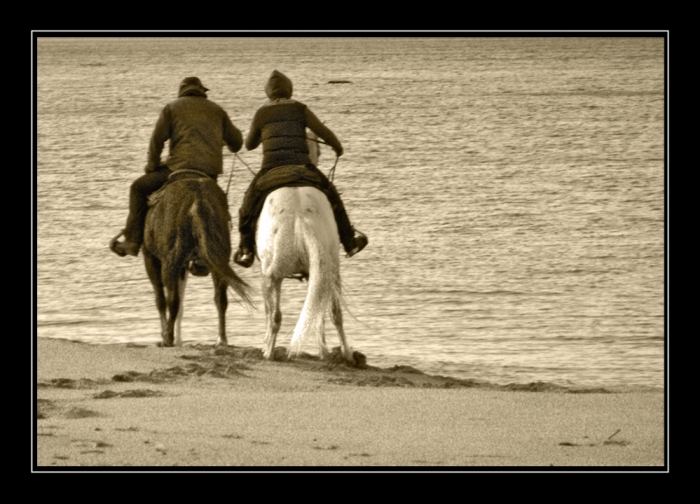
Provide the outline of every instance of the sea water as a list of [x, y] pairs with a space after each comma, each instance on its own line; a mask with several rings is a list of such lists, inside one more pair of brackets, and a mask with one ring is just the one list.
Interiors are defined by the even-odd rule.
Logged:
[[[334, 177], [354, 225], [369, 236], [369, 247], [351, 259], [341, 258], [341, 273], [347, 304], [345, 327], [351, 344], [375, 366], [411, 365], [426, 372], [502, 384], [540, 381], [569, 386], [664, 387], [665, 291], [664, 38], [604, 37], [329, 37], [233, 37], [89, 38], [41, 37], [37, 39], [36, 66], [35, 279], [37, 336], [101, 343], [131, 342], [153, 344], [160, 340], [160, 322], [142, 258], [120, 258], [108, 251], [108, 241], [125, 226], [130, 183], [143, 173], [150, 134], [162, 107], [175, 97], [180, 79], [197, 75], [245, 136], [256, 109], [265, 102], [264, 84], [275, 68], [293, 79], [295, 99], [305, 103], [340, 139], [346, 152], [338, 161]], [[182, 324], [184, 343], [215, 343], [218, 325], [211, 278], [189, 277]], [[256, 311], [231, 302], [226, 316], [230, 344], [261, 347], [266, 325], [257, 262], [252, 269], [233, 268], [255, 287]], [[260, 148], [236, 157], [224, 148], [224, 173], [219, 178], [234, 216], [263, 155]], [[288, 345], [307, 285], [290, 279], [283, 284], [283, 320], [278, 345]], [[331, 148], [323, 147], [319, 168], [327, 173], [336, 159]], [[327, 342], [337, 346], [335, 331], [329, 323]]]

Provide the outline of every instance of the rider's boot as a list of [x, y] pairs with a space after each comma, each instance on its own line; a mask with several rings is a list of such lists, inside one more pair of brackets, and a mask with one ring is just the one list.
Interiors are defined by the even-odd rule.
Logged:
[[234, 255], [234, 262], [239, 265], [245, 268], [249, 268], [254, 262], [254, 254], [248, 249], [245, 246], [241, 245]]
[[363, 233], [353, 228], [354, 232], [353, 243], [349, 244], [349, 245], [346, 249], [348, 259], [353, 256], [359, 252], [367, 246], [368, 242], [367, 236]]
[[121, 257], [128, 255], [134, 256], [138, 256], [141, 245], [140, 243], [132, 242], [126, 240], [121, 242], [116, 240], [125, 232], [122, 231], [116, 236], [110, 240], [109, 249], [116, 254]]
[[251, 233], [247, 233], [241, 232], [240, 237], [239, 247], [235, 254], [233, 259], [235, 263], [245, 268], [249, 268], [253, 264], [255, 259], [254, 242], [254, 235]]

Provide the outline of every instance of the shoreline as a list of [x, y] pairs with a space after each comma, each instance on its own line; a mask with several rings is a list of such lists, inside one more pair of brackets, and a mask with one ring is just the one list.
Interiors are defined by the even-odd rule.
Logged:
[[196, 344], [165, 349], [154, 346], [126, 344], [93, 344], [62, 339], [36, 338], [35, 471], [83, 467], [104, 468], [232, 467], [261, 468], [367, 468], [473, 470], [484, 468], [578, 468], [623, 468], [661, 471], [665, 469], [665, 393], [657, 390], [622, 391], [602, 388], [568, 388], [539, 382], [504, 386], [427, 374], [409, 366], [352, 368], [304, 354], [294, 360], [264, 361], [260, 349], [248, 347], [215, 348], [211, 345]]

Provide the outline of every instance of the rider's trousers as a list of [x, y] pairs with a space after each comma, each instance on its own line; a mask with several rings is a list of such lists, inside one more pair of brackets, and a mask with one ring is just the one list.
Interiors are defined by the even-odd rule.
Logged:
[[[265, 175], [276, 168], [260, 170], [255, 176], [245, 193], [243, 201], [239, 211], [239, 231], [241, 235], [241, 245], [255, 253], [255, 227], [266, 196], [281, 186], [260, 187], [259, 181]], [[300, 185], [316, 186], [326, 194], [333, 210], [338, 229], [340, 240], [347, 253], [355, 247], [354, 230], [351, 224], [343, 203], [336, 188], [325, 175], [312, 164], [307, 164], [306, 167], [309, 172], [309, 176], [303, 178], [316, 182], [298, 182], [289, 185]]]

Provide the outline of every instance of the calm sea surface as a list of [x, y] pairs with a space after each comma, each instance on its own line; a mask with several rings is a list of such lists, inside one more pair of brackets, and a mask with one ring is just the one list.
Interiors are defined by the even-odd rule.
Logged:
[[[143, 173], [150, 134], [163, 104], [175, 98], [180, 79], [196, 74], [245, 135], [256, 109], [265, 102], [264, 85], [273, 68], [294, 80], [294, 98], [307, 104], [337, 135], [346, 148], [334, 176], [354, 224], [371, 238], [368, 248], [351, 259], [341, 259], [341, 273], [350, 312], [345, 318], [350, 343], [375, 366], [412, 365], [426, 372], [503, 384], [542, 381], [566, 386], [664, 386], [664, 38], [101, 38], [91, 39], [39, 38], [37, 51], [36, 296], [37, 335], [99, 343], [132, 342], [156, 344], [161, 326], [142, 258], [119, 258], [108, 250], [108, 241], [125, 226], [130, 182]], [[215, 343], [217, 318], [210, 278], [189, 277], [182, 326], [184, 342]], [[227, 315], [230, 344], [261, 347], [265, 329], [258, 264], [249, 270], [235, 269], [256, 288], [257, 312], [230, 303]], [[290, 280], [283, 284], [283, 325], [277, 344], [287, 346], [305, 294], [305, 284]], [[225, 149], [222, 189], [234, 170], [228, 197], [234, 216], [253, 174]], [[238, 153], [252, 169], [259, 169], [261, 148]], [[319, 168], [328, 173], [335, 156], [325, 146]], [[329, 325], [328, 344], [338, 345], [335, 330]]]

